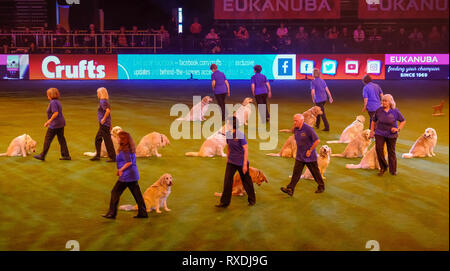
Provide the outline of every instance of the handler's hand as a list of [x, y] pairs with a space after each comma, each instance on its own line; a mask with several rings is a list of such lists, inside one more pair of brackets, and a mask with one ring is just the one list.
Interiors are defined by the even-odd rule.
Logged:
[[392, 127], [391, 130], [392, 133], [397, 133], [398, 132], [398, 128], [394, 127]]
[[117, 176], [122, 176], [123, 172], [120, 170], [117, 171]]
[[374, 131], [370, 131], [369, 138], [373, 138], [374, 136]]
[[330, 104], [331, 103], [333, 103], [333, 98], [331, 96], [329, 99]]
[[362, 110], [362, 112], [365, 112], [366, 110], [365, 106]]
[[103, 125], [104, 124], [106, 120], [104, 119], [102, 119], [100, 123]]
[[227, 95], [229, 98], [230, 96], [230, 92], [228, 90]]
[[306, 155], [306, 157], [310, 157], [311, 153], [311, 151], [309, 150], [307, 150]]
[[50, 121], [48, 121], [44, 123], [44, 127], [48, 127], [50, 123]]
[[248, 170], [248, 166], [246, 164], [242, 167], [244, 168], [242, 169], [244, 174], [246, 174]]
[[270, 91], [268, 94], [268, 98], [271, 99], [272, 95]]

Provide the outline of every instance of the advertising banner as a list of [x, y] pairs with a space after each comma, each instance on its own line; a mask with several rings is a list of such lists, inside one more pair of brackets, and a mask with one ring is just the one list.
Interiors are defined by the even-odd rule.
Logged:
[[214, 13], [214, 18], [217, 19], [235, 20], [249, 19], [253, 20], [262, 19], [266, 20], [269, 19], [336, 19], [340, 18], [340, 0], [215, 0]]
[[448, 19], [449, 17], [448, 0], [359, 0], [358, 5], [358, 17], [361, 19], [427, 19], [425, 18], [434, 19]]
[[4, 54], [0, 54], [0, 80], [21, 79], [29, 79], [29, 56], [25, 54], [17, 55]]
[[117, 70], [117, 55], [75, 55], [68, 54], [64, 55], [30, 55], [30, 79], [42, 79], [65, 80], [113, 80], [118, 79]]
[[258, 55], [172, 55], [168, 54], [162, 55], [143, 55], [119, 54], [118, 59], [119, 70], [118, 73], [118, 79], [169, 79], [167, 80], [179, 79], [183, 80], [190, 79], [211, 79], [211, 73], [210, 66], [213, 62], [217, 65], [219, 70], [225, 73], [227, 79], [245, 79], [250, 80], [251, 76], [254, 75], [253, 67], [257, 64], [262, 66], [262, 73], [269, 79], [282, 79], [295, 80], [296, 54], [281, 55], [270, 54]]
[[432, 80], [449, 79], [449, 54], [385, 54], [386, 72], [386, 79], [395, 80]]

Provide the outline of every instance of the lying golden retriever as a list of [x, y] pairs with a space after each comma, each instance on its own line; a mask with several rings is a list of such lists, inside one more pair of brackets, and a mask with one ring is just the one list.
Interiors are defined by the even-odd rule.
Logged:
[[148, 134], [142, 138], [136, 148], [136, 157], [147, 157], [154, 156], [161, 157], [162, 155], [158, 153], [158, 149], [170, 144], [170, 142], [166, 136], [157, 132], [153, 132], [149, 134]]
[[294, 135], [291, 135], [284, 144], [281, 149], [279, 153], [270, 153], [265, 155], [277, 157], [291, 158], [295, 158], [297, 153], [297, 147]]
[[425, 157], [431, 157], [436, 155], [434, 152], [434, 147], [436, 146], [437, 142], [437, 134], [434, 128], [427, 128], [424, 133], [419, 137], [409, 151], [409, 153], [402, 154], [402, 158]]
[[356, 120], [346, 127], [340, 136], [340, 139], [338, 140], [331, 141], [327, 141], [328, 144], [337, 143], [348, 143], [352, 141], [358, 134], [364, 130], [365, 117], [361, 115], [360, 115], [356, 117]]
[[185, 116], [177, 119], [177, 120], [182, 121], [201, 121], [205, 120], [204, 116], [208, 109], [209, 103], [213, 101], [213, 100], [210, 96], [206, 96], [202, 98], [201, 102], [200, 102], [193, 106], [189, 113]]
[[[121, 130], [122, 132], [122, 128], [118, 126], [116, 126], [112, 128], [111, 133], [111, 137], [114, 147], [117, 156], [118, 152], [119, 153], [118, 149], [119, 147], [118, 139], [118, 134]], [[104, 141], [102, 141], [101, 148], [101, 152], [100, 157], [108, 157], [108, 155]], [[87, 156], [93, 157], [96, 156], [96, 152], [84, 152], [84, 155]]]
[[[327, 179], [324, 175], [326, 169], [329, 165], [331, 157], [331, 149], [328, 145], [323, 145], [319, 150], [318, 157], [317, 161], [320, 172], [323, 179]], [[308, 168], [306, 168], [305, 172], [302, 176], [301, 174], [301, 179], [309, 179], [313, 180], [314, 179], [311, 173]]]
[[[232, 195], [235, 196], [244, 196], [245, 194], [245, 190], [242, 183], [242, 179], [237, 171], [233, 178], [233, 182]], [[264, 182], [268, 183], [267, 179], [263, 172], [258, 169], [251, 167], [249, 167], [249, 174], [251, 178], [253, 183], [255, 183], [259, 186]], [[215, 192], [215, 196], [222, 196], [222, 193]]]
[[26, 157], [26, 156], [31, 154], [31, 153], [35, 152], [36, 148], [37, 142], [32, 139], [31, 136], [27, 135], [28, 134], [24, 134], [20, 136], [18, 136], [11, 141], [6, 153], [4, 153], [0, 154], [0, 156], [21, 156]]
[[[322, 115], [323, 113], [320, 107], [318, 106], [313, 106], [313, 107], [302, 113], [302, 114], [304, 118], [304, 123], [308, 125], [309, 126], [314, 127], [318, 115]], [[292, 129], [281, 129], [280, 132], [287, 132], [292, 133]]]
[[[164, 210], [168, 212], [172, 210], [167, 207], [167, 199], [171, 192], [171, 187], [173, 184], [172, 176], [168, 173], [165, 173], [153, 184], [144, 192], [143, 196], [145, 203], [147, 212], [150, 212], [155, 209], [157, 213], [161, 213], [160, 207], [164, 207]], [[129, 211], [137, 210], [137, 205], [120, 205], [119, 210]]]
[[[352, 169], [375, 169], [380, 170], [380, 167], [379, 162], [377, 156], [375, 145], [364, 155], [359, 164], [346, 164], [345, 168]], [[386, 161], [388, 159], [387, 154], [387, 148], [385, 144], [384, 149], [384, 153]]]
[[363, 131], [348, 144], [343, 153], [337, 154], [332, 154], [333, 157], [341, 157], [350, 158], [363, 157], [367, 150], [367, 149], [371, 142], [371, 139], [369, 138], [370, 134], [370, 131], [371, 130], [367, 129]]

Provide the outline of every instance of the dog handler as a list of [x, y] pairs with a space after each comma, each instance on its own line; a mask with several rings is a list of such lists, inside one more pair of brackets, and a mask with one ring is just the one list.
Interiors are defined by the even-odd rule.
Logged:
[[109, 211], [103, 217], [110, 219], [115, 219], [117, 212], [117, 208], [121, 195], [126, 188], [128, 188], [132, 194], [138, 206], [138, 215], [133, 218], [147, 218], [148, 216], [145, 204], [138, 182], [139, 178], [139, 174], [136, 162], [136, 157], [135, 153], [136, 151], [135, 144], [130, 134], [124, 131], [120, 131], [118, 134], [119, 148], [119, 153], [116, 158], [117, 166], [117, 175], [119, 178], [111, 192], [111, 195]]
[[[267, 99], [272, 97], [271, 91], [271, 87], [265, 75], [261, 74], [262, 68], [260, 65], [255, 65], [254, 68], [255, 76], [254, 74], [251, 78], [251, 88], [252, 94], [255, 98], [258, 105], [262, 104], [263, 105], [265, 106], [266, 116], [265, 118], [262, 118], [261, 111], [260, 113], [261, 119], [263, 123], [267, 121], [269, 121], [270, 117], [267, 105]], [[259, 112], [259, 107], [258, 110]]]
[[322, 193], [325, 189], [324, 183], [318, 166], [317, 159], [316, 148], [320, 141], [313, 128], [304, 123], [304, 118], [302, 114], [296, 114], [294, 117], [294, 124], [293, 131], [297, 146], [297, 155], [291, 181], [287, 187], [281, 187], [281, 191], [291, 196], [293, 195], [295, 187], [301, 176], [304, 166], [307, 166], [318, 185], [318, 187], [315, 193]]
[[62, 113], [62, 106], [59, 100], [60, 94], [57, 88], [49, 88], [47, 91], [47, 96], [50, 101], [47, 111], [48, 121], [44, 123], [44, 127], [48, 127], [46, 134], [44, 143], [44, 147], [42, 153], [33, 157], [35, 158], [44, 161], [47, 153], [49, 149], [51, 143], [55, 135], [57, 136], [60, 146], [61, 152], [61, 156], [60, 160], [71, 160], [64, 135], [65, 119]]
[[362, 80], [365, 85], [363, 89], [363, 93], [364, 105], [362, 111], [363, 112], [367, 110], [370, 120], [369, 125], [369, 129], [372, 122], [375, 112], [380, 106], [380, 101], [383, 96], [383, 92], [378, 84], [373, 83], [371, 78], [370, 75], [365, 75]]
[[314, 78], [311, 82], [311, 94], [313, 102], [315, 105], [320, 107], [323, 113], [322, 115], [317, 115], [315, 127], [319, 129], [320, 123], [320, 118], [322, 118], [325, 128], [321, 131], [329, 131], [329, 124], [325, 114], [324, 106], [328, 97], [330, 103], [333, 103], [333, 99], [330, 91], [327, 85], [324, 80], [320, 78], [320, 72], [318, 68], [314, 68], [313, 73]]
[[213, 72], [211, 76], [212, 84], [212, 90], [215, 96], [217, 102], [221, 109], [222, 115], [222, 121], [224, 121], [226, 116], [225, 113], [225, 100], [226, 96], [230, 97], [230, 88], [228, 80], [227, 80], [225, 75], [223, 72], [219, 71], [217, 65], [213, 63], [210, 67], [210, 70]]
[[248, 196], [248, 205], [251, 206], [256, 203], [256, 199], [252, 180], [249, 174], [248, 149], [248, 145], [244, 134], [238, 130], [239, 126], [238, 119], [234, 115], [232, 118], [232, 131], [226, 131], [226, 139], [228, 147], [227, 150], [227, 164], [225, 173], [223, 193], [220, 200], [220, 204], [216, 205], [216, 207], [225, 208], [230, 204], [232, 194], [233, 178], [236, 171], [239, 171], [243, 186]]
[[111, 130], [111, 113], [109, 101], [109, 97], [107, 89], [103, 87], [97, 89], [97, 96], [99, 99], [98, 113], [99, 129], [95, 138], [96, 156], [90, 159], [92, 161], [96, 161], [100, 160], [102, 138], [105, 143], [105, 146], [107, 150], [110, 160], [107, 160], [107, 162], [115, 162], [116, 155], [110, 132]]

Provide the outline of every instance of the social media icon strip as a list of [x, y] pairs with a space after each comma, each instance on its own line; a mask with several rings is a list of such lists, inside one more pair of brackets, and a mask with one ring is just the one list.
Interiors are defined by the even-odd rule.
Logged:
[[324, 58], [322, 61], [321, 73], [325, 74], [334, 76], [337, 72], [337, 69], [338, 61], [336, 60]]
[[357, 60], [346, 60], [345, 63], [345, 73], [348, 74], [358, 74], [359, 72], [359, 61]]
[[314, 69], [315, 63], [313, 60], [309, 60], [303, 59], [300, 61], [300, 65], [299, 70], [300, 74], [312, 74]]
[[279, 54], [281, 55], [276, 55], [273, 65], [273, 71], [274, 79], [296, 79], [295, 66], [296, 68], [296, 55], [294, 54]]
[[382, 62], [379, 60], [368, 59], [367, 62], [367, 67], [366, 72], [369, 74], [380, 74], [381, 72], [381, 70]]

